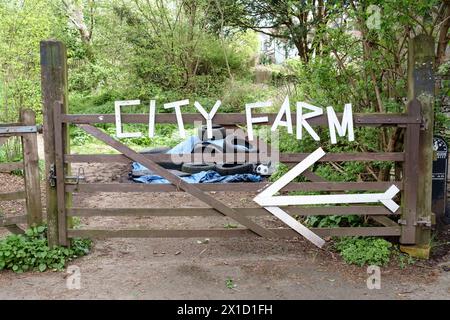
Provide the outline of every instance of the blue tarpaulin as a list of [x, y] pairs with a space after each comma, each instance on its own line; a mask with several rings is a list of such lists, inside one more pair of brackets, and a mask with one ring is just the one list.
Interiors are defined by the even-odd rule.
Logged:
[[[263, 180], [259, 175], [251, 174], [241, 174], [227, 175], [223, 176], [212, 170], [207, 171], [202, 171], [198, 173], [183, 177], [179, 177], [189, 183], [221, 183], [244, 182], [259, 182]], [[133, 181], [148, 184], [164, 184], [171, 183], [167, 180], [157, 175], [147, 175], [139, 177], [133, 178]]]
[[[254, 174], [247, 174], [221, 175], [215, 171], [209, 170], [186, 176], [180, 178], [189, 183], [220, 183], [243, 182], [258, 182], [262, 181], [261, 176]], [[141, 176], [132, 178], [136, 182], [150, 184], [166, 184], [170, 182], [162, 177], [154, 174], [149, 170], [137, 162], [132, 162], [132, 172], [139, 172]], [[191, 153], [195, 145], [199, 142], [201, 142], [199, 138], [195, 136], [191, 136], [165, 153], [170, 154], [182, 154]], [[219, 140], [209, 140], [208, 142], [219, 146], [223, 146], [224, 139]], [[241, 146], [242, 149], [247, 147]]]

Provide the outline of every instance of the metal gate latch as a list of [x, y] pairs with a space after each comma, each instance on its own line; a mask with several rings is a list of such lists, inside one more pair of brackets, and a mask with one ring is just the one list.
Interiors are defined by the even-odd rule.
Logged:
[[425, 218], [420, 218], [416, 221], [416, 225], [426, 227], [431, 227], [432, 223], [431, 224], [431, 219], [428, 217], [423, 217]]
[[85, 176], [84, 169], [83, 167], [79, 167], [77, 171], [77, 175], [73, 176], [67, 176], [65, 177], [66, 181], [65, 183], [68, 184], [73, 184], [78, 185], [80, 181], [81, 180], [85, 181]]
[[55, 187], [56, 185], [56, 173], [55, 166], [53, 163], [50, 167], [49, 173], [48, 176], [48, 180], [51, 187]]
[[[412, 224], [415, 226], [430, 227], [431, 227], [432, 224], [430, 219], [428, 218], [421, 218]], [[407, 225], [407, 223], [405, 219], [400, 219], [396, 222], [401, 225]]]

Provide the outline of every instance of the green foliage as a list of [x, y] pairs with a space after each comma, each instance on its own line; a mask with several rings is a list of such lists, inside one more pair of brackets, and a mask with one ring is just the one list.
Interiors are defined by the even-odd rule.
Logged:
[[392, 252], [394, 256], [397, 261], [398, 265], [400, 268], [401, 269], [405, 269], [408, 265], [412, 265], [416, 263], [416, 261], [414, 258], [407, 254], [400, 252], [401, 251], [397, 248], [395, 248]]
[[71, 126], [70, 131], [71, 144], [75, 146], [81, 146], [86, 144], [92, 141], [93, 139], [92, 135], [89, 134], [85, 131], [77, 127], [72, 127]]
[[0, 148], [0, 163], [5, 162], [14, 162], [23, 161], [22, 148], [20, 137], [10, 137]]
[[49, 37], [51, 33], [51, 27], [53, 19], [47, 0], [19, 1], [0, 0], [0, 63], [1, 67], [0, 72], [0, 122], [17, 122], [19, 108], [26, 106], [36, 111], [38, 121], [42, 121], [41, 112], [41, 101], [39, 55], [39, 42]]
[[355, 215], [331, 215], [329, 216], [308, 216], [305, 222], [310, 227], [324, 228], [337, 227], [354, 227], [361, 226], [365, 223], [361, 216]]
[[7, 269], [19, 273], [27, 271], [38, 271], [42, 272], [48, 269], [58, 270], [62, 270], [67, 262], [84, 255], [88, 254], [91, 247], [91, 241], [84, 239], [73, 239], [70, 248], [60, 247], [49, 248], [46, 236], [46, 226], [40, 225], [26, 230], [25, 235], [9, 235], [0, 241], [0, 270]]
[[220, 97], [222, 102], [222, 104], [219, 110], [221, 112], [235, 112], [239, 113], [244, 111], [246, 103], [251, 103], [257, 101], [262, 101], [269, 100], [275, 93], [274, 88], [268, 87], [266, 85], [254, 84], [245, 79], [241, 80], [230, 80], [225, 83]]
[[227, 278], [225, 282], [226, 287], [229, 289], [234, 289], [236, 286], [236, 284], [235, 284], [233, 279], [229, 278]]
[[384, 239], [372, 237], [345, 237], [337, 240], [335, 247], [346, 263], [355, 264], [359, 266], [368, 265], [375, 265], [382, 266], [387, 264], [390, 260], [392, 244]]
[[276, 166], [275, 172], [269, 177], [269, 181], [272, 182], [276, 181], [286, 173], [289, 171], [289, 167], [285, 164], [281, 163], [278, 163]]

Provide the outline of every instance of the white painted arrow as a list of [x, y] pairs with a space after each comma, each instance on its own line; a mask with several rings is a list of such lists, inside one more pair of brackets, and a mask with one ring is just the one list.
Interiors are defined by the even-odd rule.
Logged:
[[299, 222], [294, 218], [279, 207], [263, 207], [268, 211], [278, 218], [294, 230], [320, 248], [325, 244], [325, 240], [320, 237], [309, 229]]
[[269, 186], [254, 198], [254, 201], [263, 207], [290, 227], [320, 248], [324, 245], [325, 241], [316, 234], [292, 217], [278, 206], [299, 205], [328, 204], [351, 203], [373, 203], [380, 202], [393, 212], [397, 211], [399, 207], [392, 199], [400, 190], [394, 185], [390, 187], [383, 193], [361, 194], [316, 195], [282, 196], [273, 196], [313, 164], [326, 154], [320, 147], [284, 175]]
[[361, 194], [350, 194], [328, 195], [309, 195], [287, 196], [279, 196], [264, 198], [260, 198], [255, 201], [262, 206], [277, 206], [300, 205], [332, 204], [351, 203], [375, 203], [380, 202], [384, 204], [387, 208], [393, 212], [397, 211], [399, 207], [392, 199], [400, 190], [393, 184], [387, 191], [383, 193]]
[[274, 194], [278, 192], [296, 177], [326, 154], [320, 147], [317, 150], [312, 153], [292, 169], [254, 198], [255, 202], [262, 206], [277, 206], [300, 205], [332, 204], [351, 203], [375, 203], [380, 202], [393, 212], [397, 211], [399, 207], [392, 199], [400, 190], [394, 185], [390, 187], [383, 193], [355, 194], [321, 195], [308, 195], [286, 196], [274, 196]]

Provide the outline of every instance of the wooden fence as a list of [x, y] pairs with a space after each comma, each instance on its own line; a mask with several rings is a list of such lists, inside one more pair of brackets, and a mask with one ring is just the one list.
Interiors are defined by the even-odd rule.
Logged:
[[[67, 90], [67, 63], [65, 47], [60, 41], [43, 41], [41, 45], [42, 86], [44, 106], [44, 123], [46, 167], [52, 178], [47, 185], [47, 212], [49, 231], [49, 243], [67, 245], [70, 238], [81, 237], [231, 237], [256, 235], [271, 238], [300, 236], [290, 228], [279, 229], [262, 227], [248, 217], [270, 215], [263, 207], [247, 208], [229, 207], [212, 196], [209, 191], [225, 192], [258, 191], [266, 187], [268, 183], [198, 184], [189, 184], [160, 166], [157, 162], [170, 161], [171, 155], [162, 154], [146, 155], [139, 154], [94, 126], [99, 123], [115, 123], [115, 115], [109, 114], [74, 115], [68, 113]], [[417, 195], [422, 192], [418, 180], [421, 145], [419, 135], [428, 128], [423, 126], [421, 103], [415, 99], [410, 100], [405, 114], [353, 114], [354, 126], [397, 127], [404, 130], [404, 150], [400, 152], [390, 152], [376, 153], [372, 152], [327, 154], [319, 161], [391, 161], [401, 164], [403, 172], [401, 181], [378, 182], [329, 182], [309, 171], [304, 174], [310, 182], [289, 184], [281, 191], [324, 191], [343, 192], [357, 190], [373, 191], [377, 190], [384, 191], [394, 183], [401, 191], [401, 209], [399, 223], [389, 218], [393, 214], [382, 206], [369, 206], [289, 207], [285, 210], [292, 215], [356, 215], [367, 216], [380, 226], [362, 227], [316, 228], [311, 230], [321, 236], [348, 236], [353, 235], [376, 236], [398, 236], [403, 244], [416, 244], [417, 234], [430, 225], [417, 210]], [[228, 216], [246, 228], [230, 229], [176, 230], [154, 229], [150, 230], [132, 229], [122, 230], [74, 229], [68, 227], [68, 216], [163, 216], [167, 217], [188, 216]], [[71, 206], [70, 195], [77, 192], [187, 192], [207, 204], [209, 208], [92, 208]], [[66, 175], [70, 174], [70, 163], [104, 162], [127, 162], [136, 161], [169, 181], [168, 185], [79, 183], [75, 185], [66, 181]], [[117, 155], [76, 155], [70, 153], [69, 145], [68, 128], [72, 123], [121, 153]], [[245, 114], [217, 114], [214, 118], [214, 123], [230, 127], [246, 123]], [[280, 162], [293, 165], [304, 159], [307, 153], [280, 154]], [[124, 114], [121, 123], [148, 123], [148, 114]], [[175, 114], [156, 114], [156, 123], [176, 123]], [[200, 114], [183, 114], [185, 123], [204, 120]], [[311, 125], [327, 125], [327, 119], [324, 115], [308, 120]], [[260, 114], [269, 118], [269, 123], [275, 119], [276, 114]]]
[[[223, 237], [248, 236], [253, 233], [261, 236], [276, 237], [299, 236], [296, 232], [290, 229], [266, 229], [249, 222], [248, 216], [270, 215], [264, 208], [228, 208], [204, 192], [208, 191], [229, 192], [263, 190], [268, 183], [198, 184], [187, 184], [177, 177], [172, 177], [168, 171], [157, 165], [158, 162], [169, 161], [171, 156], [166, 154], [146, 155], [138, 154], [91, 125], [97, 123], [114, 123], [114, 115], [77, 115], [61, 114], [61, 105], [55, 112], [56, 168], [56, 172], [63, 169], [64, 163], [107, 162], [124, 162], [137, 161], [169, 180], [172, 184], [163, 185], [141, 184], [126, 184], [80, 183], [75, 185], [61, 182], [55, 185], [63, 190], [57, 198], [61, 205], [58, 216], [60, 220], [70, 216], [214, 216], [220, 213], [231, 217], [248, 228], [246, 229], [171, 230], [83, 230], [69, 229], [60, 241], [67, 237], [212, 237], [216, 236]], [[404, 181], [374, 182], [327, 182], [310, 171], [307, 177], [314, 182], [298, 183], [291, 183], [281, 191], [346, 191], [357, 190], [384, 191], [393, 184], [403, 191], [402, 226], [386, 217], [393, 214], [383, 206], [288, 207], [288, 213], [301, 216], [318, 215], [348, 215], [352, 214], [368, 216], [383, 226], [377, 227], [316, 228], [311, 230], [321, 236], [371, 235], [376, 236], [402, 236], [402, 243], [414, 243], [415, 235], [415, 228], [410, 228], [415, 221], [416, 213], [415, 196], [417, 192], [417, 178], [418, 137], [421, 122], [419, 101], [415, 100], [409, 104], [409, 113], [403, 114], [355, 115], [355, 125], [360, 126], [404, 126], [407, 140], [404, 152], [378, 153], [354, 153], [328, 154], [319, 161], [391, 161], [403, 163], [404, 173]], [[212, 208], [110, 208], [106, 209], [96, 208], [72, 208], [64, 206], [65, 192], [179, 192], [184, 190], [208, 204]], [[77, 125], [98, 139], [119, 151], [120, 155], [76, 155], [63, 153], [69, 142], [63, 138], [61, 127], [72, 123]], [[225, 125], [239, 124], [245, 121], [242, 114], [221, 114], [216, 116], [215, 123]], [[305, 158], [308, 154], [280, 154], [280, 162], [289, 164], [297, 163]], [[123, 116], [122, 122], [147, 123], [147, 115], [135, 115]], [[175, 121], [175, 115], [165, 114], [156, 116], [158, 122], [172, 123]], [[201, 115], [189, 114], [184, 117], [190, 121], [201, 121]], [[326, 117], [318, 117], [315, 121], [316, 125], [324, 124]], [[270, 119], [276, 115], [268, 114]]]
[[5, 163], [0, 163], [0, 172], [11, 172], [17, 170], [23, 170], [25, 185], [25, 189], [17, 191], [4, 193], [0, 193], [0, 201], [7, 201], [25, 199], [26, 203], [26, 212], [21, 215], [10, 217], [0, 216], [0, 227], [5, 227], [10, 231], [14, 233], [21, 233], [24, 231], [17, 225], [26, 223], [30, 226], [42, 223], [42, 209], [39, 170], [39, 164], [37, 144], [37, 130], [35, 113], [31, 110], [20, 110], [20, 123], [0, 124], [0, 148], [9, 138], [17, 136], [21, 138], [23, 157], [23, 161], [19, 162]]

